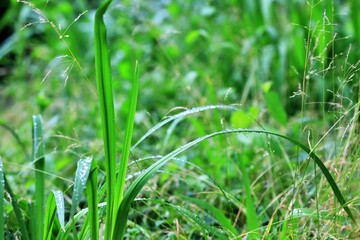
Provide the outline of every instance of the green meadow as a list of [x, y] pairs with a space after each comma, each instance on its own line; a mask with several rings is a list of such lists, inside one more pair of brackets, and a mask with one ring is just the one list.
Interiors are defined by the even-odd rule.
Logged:
[[360, 112], [360, 0], [152, 0], [148, 1], [132, 0], [115, 1], [109, 0], [2, 0], [0, 24], [0, 239], [92, 239], [169, 239], [173, 240], [198, 239], [360, 239]]

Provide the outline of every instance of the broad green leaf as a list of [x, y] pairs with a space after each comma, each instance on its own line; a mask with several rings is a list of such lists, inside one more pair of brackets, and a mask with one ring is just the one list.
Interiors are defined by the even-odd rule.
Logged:
[[256, 120], [260, 111], [258, 107], [254, 106], [251, 106], [247, 113], [246, 112], [238, 111], [234, 112], [231, 117], [231, 124], [233, 128], [248, 128], [255, 123]]
[[266, 81], [265, 83], [261, 84], [261, 87], [263, 91], [265, 94], [269, 92], [273, 84], [273, 82], [271, 81]]
[[278, 94], [272, 91], [269, 91], [269, 92], [265, 94], [265, 99], [266, 105], [272, 117], [278, 122], [283, 125], [285, 125], [287, 122], [287, 115], [282, 103]]
[[190, 32], [186, 35], [185, 42], [190, 45], [194, 43], [201, 37], [207, 38], [209, 37], [207, 32], [206, 31], [202, 29], [197, 29], [199, 30], [194, 30]]

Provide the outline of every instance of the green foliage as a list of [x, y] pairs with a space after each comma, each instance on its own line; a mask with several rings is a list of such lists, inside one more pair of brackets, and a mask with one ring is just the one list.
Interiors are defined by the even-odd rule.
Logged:
[[266, 93], [265, 94], [265, 101], [268, 109], [272, 117], [280, 123], [280, 124], [285, 125], [286, 125], [287, 121], [287, 115], [281, 101], [279, 96], [276, 92], [270, 91]]

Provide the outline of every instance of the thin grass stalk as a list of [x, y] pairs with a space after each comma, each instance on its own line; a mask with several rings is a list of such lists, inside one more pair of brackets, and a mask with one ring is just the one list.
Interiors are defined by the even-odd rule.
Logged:
[[[130, 105], [129, 107], [125, 134], [123, 146], [121, 158], [119, 166], [118, 176], [115, 194], [116, 194], [115, 199], [115, 205], [113, 214], [115, 216], [117, 212], [123, 197], [125, 185], [127, 171], [127, 167], [130, 153], [132, 136], [133, 134], [133, 130], [136, 110], [138, 94], [139, 84], [139, 68], [137, 60], [135, 66], [134, 77], [132, 87], [130, 95]], [[115, 217], [114, 219], [115, 222]]]
[[239, 161], [240, 169], [243, 177], [243, 181], [246, 199], [246, 204], [245, 202], [246, 210], [246, 214], [247, 226], [249, 233], [250, 231], [249, 235], [250, 239], [254, 238], [259, 237], [258, 232], [255, 231], [259, 228], [259, 227], [256, 210], [252, 196], [251, 190], [251, 186], [247, 171], [245, 165], [245, 164], [242, 159], [239, 160], [238, 156], [237, 158]]
[[[30, 239], [29, 236], [25, 222], [23, 216], [19, 207], [17, 199], [12, 190], [6, 178], [6, 175], [4, 175], [4, 180], [5, 188], [10, 197], [11, 201], [15, 214], [16, 218], [17, 218], [20, 229], [21, 237], [21, 239], [28, 240]], [[42, 227], [42, 224], [38, 224], [41, 225]]]
[[[40, 115], [33, 115], [33, 159], [36, 171], [35, 172], [35, 214], [37, 223], [44, 223], [44, 216], [45, 194], [45, 177], [44, 173], [45, 167], [45, 160], [43, 134], [43, 128], [42, 119]], [[36, 224], [36, 239], [43, 239], [43, 224]]]
[[129, 213], [131, 204], [135, 198], [151, 177], [157, 173], [162, 167], [179, 154], [207, 139], [217, 136], [227, 134], [249, 133], [266, 134], [276, 136], [286, 140], [296, 145], [308, 154], [311, 159], [313, 159], [324, 175], [335, 195], [342, 207], [356, 226], [358, 226], [356, 221], [345, 200], [340, 190], [331, 174], [318, 156], [314, 152], [304, 145], [296, 140], [280, 134], [264, 130], [244, 129], [234, 129], [230, 130], [225, 130], [206, 135], [186, 144], [171, 152], [157, 161], [147, 169], [130, 185], [125, 194], [116, 217], [116, 226], [113, 239], [123, 239], [124, 235], [125, 235], [127, 218]]
[[96, 76], [99, 99], [101, 114], [104, 148], [106, 175], [106, 186], [107, 190], [106, 199], [107, 204], [106, 211], [106, 219], [105, 239], [107, 239], [111, 236], [114, 199], [116, 176], [116, 155], [115, 132], [115, 122], [113, 96], [112, 90], [111, 73], [109, 50], [106, 38], [106, 28], [104, 23], [103, 16], [112, 1], [110, 0], [106, 0], [100, 5], [96, 11], [94, 23], [94, 37], [95, 59], [95, 64]]
[[24, 153], [25, 157], [30, 160], [31, 160], [31, 158], [24, 143], [20, 138], [20, 137], [13, 128], [1, 120], [0, 121], [0, 126], [9, 131], [11, 134], [15, 139], [18, 144], [21, 148]]

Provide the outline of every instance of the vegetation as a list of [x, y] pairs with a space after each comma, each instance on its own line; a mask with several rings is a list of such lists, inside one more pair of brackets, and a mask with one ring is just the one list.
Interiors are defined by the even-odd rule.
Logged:
[[187, 1], [75, 1], [22, 1], [4, 0], [5, 11], [0, 20], [1, 41], [0, 50], [0, 132], [0, 235], [7, 239], [303, 239], [355, 239], [360, 237], [359, 218], [359, 128], [359, 101], [360, 28], [359, 1], [310, 0], [214, 1], [207, 0]]

